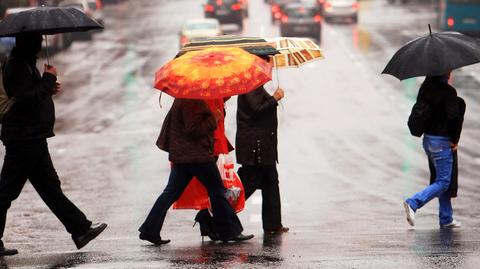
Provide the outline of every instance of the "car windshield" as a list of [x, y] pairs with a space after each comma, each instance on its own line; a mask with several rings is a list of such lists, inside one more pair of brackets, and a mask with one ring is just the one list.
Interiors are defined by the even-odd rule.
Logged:
[[213, 22], [205, 22], [203, 23], [190, 23], [185, 26], [185, 29], [188, 30], [214, 30], [218, 28], [217, 24]]
[[288, 17], [293, 18], [310, 18], [315, 16], [316, 15], [316, 11], [314, 9], [302, 6], [298, 6], [294, 7], [290, 7], [285, 10], [285, 13]]

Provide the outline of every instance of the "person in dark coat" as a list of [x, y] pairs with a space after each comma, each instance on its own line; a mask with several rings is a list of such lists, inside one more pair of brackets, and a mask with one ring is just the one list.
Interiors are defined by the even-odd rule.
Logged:
[[[45, 65], [43, 76], [36, 67], [37, 55], [41, 50], [42, 36], [35, 34], [25, 34], [16, 37], [16, 45], [2, 70], [5, 90], [9, 98], [15, 98], [16, 102], [3, 118], [0, 138], [5, 146], [6, 152], [0, 178], [0, 238], [3, 238], [7, 212], [11, 204], [19, 195], [28, 178], [42, 199], [62, 223], [71, 235], [76, 247], [80, 249], [96, 237], [108, 226], [103, 223], [93, 224], [63, 193], [59, 179], [52, 162], [48, 148], [47, 139], [54, 136], [55, 111], [52, 96], [60, 90], [60, 85], [57, 81], [57, 75], [55, 67]], [[0, 240], [0, 256], [17, 254], [17, 250], [6, 249]]]
[[251, 239], [254, 235], [242, 235], [243, 228], [237, 216], [225, 196], [225, 188], [214, 159], [214, 138], [213, 133], [216, 128], [222, 112], [218, 111], [211, 112], [206, 103], [202, 100], [182, 99], [175, 99], [173, 104], [164, 121], [157, 143], [159, 148], [169, 153], [169, 159], [173, 165], [167, 185], [162, 193], [158, 198], [146, 219], [139, 229], [141, 240], [145, 240], [157, 245], [165, 244], [171, 241], [161, 239], [160, 233], [167, 211], [171, 206], [181, 195], [190, 181], [195, 176], [206, 187], [212, 208], [213, 218], [218, 235], [218, 239], [224, 241], [242, 241]]
[[289, 228], [282, 226], [281, 213], [281, 206], [278, 176], [276, 165], [278, 161], [277, 140], [277, 129], [278, 125], [277, 116], [277, 111], [278, 101], [284, 97], [284, 92], [280, 87], [275, 91], [273, 95], [268, 94], [266, 90], [262, 86], [251, 92], [238, 96], [236, 141], [235, 145], [237, 163], [241, 164], [238, 174], [243, 184], [245, 191], [245, 198], [247, 199], [258, 189], [262, 189], [262, 219], [264, 232], [267, 234], [274, 234], [287, 232]]
[[425, 132], [423, 136], [423, 146], [429, 160], [433, 165], [435, 172], [435, 178], [434, 182], [423, 190], [417, 193], [403, 203], [409, 225], [414, 226], [414, 219], [416, 211], [434, 198], [439, 198], [439, 223], [441, 228], [456, 228], [461, 226], [460, 222], [456, 221], [453, 217], [453, 211], [451, 203], [451, 193], [452, 173], [454, 165], [454, 153], [457, 149], [463, 122], [463, 116], [465, 105], [462, 99], [458, 99], [456, 90], [448, 84], [450, 74], [442, 76], [430, 76], [426, 78], [420, 89], [417, 99], [429, 105], [430, 115], [426, 123]]

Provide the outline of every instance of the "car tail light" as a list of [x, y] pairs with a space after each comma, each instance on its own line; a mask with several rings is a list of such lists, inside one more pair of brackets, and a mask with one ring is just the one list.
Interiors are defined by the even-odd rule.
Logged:
[[235, 4], [234, 4], [231, 6], [232, 10], [241, 10], [242, 8], [241, 4], [237, 3]]
[[281, 19], [282, 17], [282, 13], [281, 12], [277, 12], [274, 14], [274, 18], [277, 19]]
[[317, 0], [319, 4], [324, 4], [325, 0]]
[[214, 10], [214, 6], [209, 4], [206, 4], [205, 7], [205, 12], [213, 12]]
[[180, 42], [182, 46], [183, 46], [189, 42], [188, 38], [185, 36], [181, 36]]
[[103, 8], [103, 4], [101, 0], [96, 0], [96, 6], [98, 10], [99, 8], [99, 10]]
[[332, 4], [330, 2], [326, 1], [325, 0], [324, 7], [326, 9], [331, 9], [332, 8]]
[[283, 23], [287, 23], [289, 18], [287, 18], [289, 17], [285, 15], [281, 17], [281, 22]]
[[280, 10], [279, 6], [277, 5], [272, 5], [271, 10], [273, 13], [279, 12]]
[[453, 27], [455, 24], [455, 20], [451, 17], [449, 17], [447, 21], [447, 23], [448, 27], [453, 28]]
[[219, 6], [223, 5], [223, 0], [217, 0], [216, 2], [217, 6]]
[[359, 9], [359, 5], [358, 2], [356, 2], [352, 4], [352, 8], [355, 10], [358, 10]]
[[314, 16], [314, 21], [318, 23], [320, 23], [322, 21], [322, 17], [318, 14]]

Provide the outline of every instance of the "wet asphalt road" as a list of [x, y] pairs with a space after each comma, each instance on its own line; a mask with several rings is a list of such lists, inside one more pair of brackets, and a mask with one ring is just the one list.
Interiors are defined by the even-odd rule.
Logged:
[[[57, 118], [56, 137], [49, 140], [51, 152], [66, 193], [92, 220], [106, 221], [110, 226], [99, 238], [80, 251], [76, 250], [69, 236], [28, 183], [9, 213], [5, 241], [8, 246], [18, 248], [21, 254], [0, 260], [5, 268], [350, 268], [478, 268], [480, 243], [479, 200], [480, 143], [477, 139], [480, 125], [476, 116], [480, 110], [480, 67], [468, 67], [454, 73], [454, 83], [468, 107], [459, 151], [460, 181], [459, 198], [454, 200], [455, 217], [463, 223], [463, 228], [454, 231], [438, 229], [438, 204], [435, 200], [418, 212], [415, 229], [410, 229], [405, 220], [401, 201], [428, 184], [427, 163], [418, 139], [410, 136], [406, 127], [406, 119], [421, 80], [413, 79], [401, 83], [391, 77], [379, 75], [384, 66], [400, 44], [427, 32], [426, 24], [435, 22], [435, 9], [427, 4], [390, 5], [380, 0], [362, 1], [359, 25], [344, 23], [324, 24], [322, 45], [326, 59], [300, 68], [279, 71], [279, 83], [287, 93], [279, 109], [279, 171], [284, 225], [292, 229], [281, 237], [264, 238], [261, 227], [261, 197], [257, 194], [248, 201], [246, 209], [239, 214], [246, 232], [256, 234], [253, 240], [237, 244], [219, 244], [201, 240], [197, 226], [192, 229], [194, 212], [170, 210], [161, 237], [172, 239], [170, 244], [155, 248], [137, 239], [137, 229], [164, 186], [169, 172], [167, 156], [153, 145], [172, 99], [163, 94], [161, 110], [158, 103], [158, 92], [151, 87], [155, 70], [175, 55], [178, 49], [178, 30], [185, 19], [202, 17], [201, 1], [188, 0], [134, 1], [106, 7], [106, 31], [95, 36], [93, 42], [75, 42], [70, 49], [57, 55], [50, 61], [58, 67], [65, 90], [56, 100]], [[250, 17], [242, 34], [268, 37], [279, 36], [278, 27], [270, 24], [269, 7], [259, 0], [250, 0]], [[233, 142], [235, 133], [235, 97], [227, 107], [227, 135]], [[228, 33], [239, 34], [233, 25], [223, 28]], [[275, 79], [268, 88], [272, 91], [277, 84]]]

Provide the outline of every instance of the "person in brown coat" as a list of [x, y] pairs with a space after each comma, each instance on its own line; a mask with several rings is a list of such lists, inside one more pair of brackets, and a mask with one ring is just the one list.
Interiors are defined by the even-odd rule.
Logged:
[[217, 126], [217, 122], [222, 112], [216, 110], [213, 114], [203, 100], [181, 99], [176, 98], [164, 121], [160, 135], [157, 141], [157, 147], [169, 153], [169, 159], [172, 164], [172, 170], [166, 187], [153, 206], [145, 221], [139, 229], [141, 240], [145, 240], [157, 245], [165, 244], [171, 241], [161, 239], [160, 233], [167, 211], [180, 196], [194, 175], [206, 187], [211, 204], [216, 231], [220, 240], [225, 241], [242, 241], [252, 239], [253, 235], [242, 235], [243, 228], [237, 216], [224, 195], [225, 189], [213, 155], [214, 138], [213, 133]]

